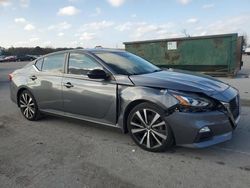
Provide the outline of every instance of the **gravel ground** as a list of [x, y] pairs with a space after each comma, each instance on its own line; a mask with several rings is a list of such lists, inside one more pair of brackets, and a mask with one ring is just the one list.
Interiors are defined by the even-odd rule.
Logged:
[[51, 187], [55, 188], [60, 187], [77, 187], [82, 188], [103, 187], [160, 187], [164, 188], [169, 187], [202, 187], [249, 188], [250, 182], [250, 107], [242, 107], [242, 117], [231, 141], [208, 148], [204, 149], [192, 149], [176, 147], [164, 153], [152, 153], [141, 150], [135, 145], [128, 135], [122, 134], [119, 130], [82, 121], [56, 117], [48, 117], [36, 122], [30, 122], [24, 119], [15, 104], [10, 101], [7, 74], [11, 72], [18, 67], [22, 67], [26, 63], [0, 63], [0, 188], [17, 187]]

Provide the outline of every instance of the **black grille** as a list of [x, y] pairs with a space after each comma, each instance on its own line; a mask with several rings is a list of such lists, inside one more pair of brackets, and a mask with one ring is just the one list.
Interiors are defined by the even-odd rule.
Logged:
[[232, 114], [235, 119], [239, 116], [239, 96], [236, 96], [235, 98], [231, 100], [229, 104], [230, 104], [230, 107], [229, 107]]

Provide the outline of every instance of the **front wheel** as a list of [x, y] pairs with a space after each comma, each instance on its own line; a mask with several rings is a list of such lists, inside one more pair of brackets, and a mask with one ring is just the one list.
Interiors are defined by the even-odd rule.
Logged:
[[40, 115], [37, 104], [34, 97], [29, 91], [25, 90], [20, 94], [19, 99], [19, 104], [22, 115], [27, 119], [33, 121], [39, 119]]
[[173, 136], [170, 128], [166, 121], [164, 119], [164, 114], [165, 114], [163, 110], [157, 106], [151, 103], [142, 103], [133, 108], [128, 117], [127, 124], [129, 132], [132, 138], [137, 145], [143, 149], [153, 152], [159, 152], [164, 151], [168, 148], [170, 148], [173, 144]]

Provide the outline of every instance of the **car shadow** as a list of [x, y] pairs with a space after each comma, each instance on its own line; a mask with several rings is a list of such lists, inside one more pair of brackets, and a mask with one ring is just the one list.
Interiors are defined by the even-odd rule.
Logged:
[[[149, 157], [167, 157], [171, 156], [180, 159], [180, 162], [183, 161], [193, 160], [198, 161], [211, 161], [220, 165], [233, 165], [239, 168], [244, 168], [248, 169], [248, 167], [244, 167], [240, 160], [234, 160], [237, 158], [243, 161], [248, 160], [250, 165], [250, 126], [248, 123], [248, 115], [249, 108], [242, 108], [242, 115], [241, 119], [237, 128], [233, 134], [233, 138], [229, 141], [213, 146], [205, 148], [187, 148], [179, 146], [175, 146], [167, 150], [166, 152], [154, 154], [143, 150], [138, 147], [132, 140], [128, 134], [126, 135], [123, 134], [120, 129], [111, 127], [76, 119], [58, 116], [53, 116], [47, 115], [39, 121], [62, 127], [65, 127], [65, 129], [76, 129], [81, 132], [83, 136], [88, 136], [93, 135], [98, 136], [100, 135], [102, 140], [118, 145], [117, 147], [121, 146], [125, 148], [129, 151], [135, 151]], [[233, 160], [235, 164], [231, 164]]]

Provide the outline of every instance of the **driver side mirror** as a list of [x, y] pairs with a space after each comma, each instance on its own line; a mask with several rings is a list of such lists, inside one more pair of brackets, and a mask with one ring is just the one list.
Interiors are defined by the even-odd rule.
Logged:
[[94, 79], [107, 79], [108, 77], [107, 73], [103, 70], [99, 69], [93, 69], [95, 70], [90, 70], [87, 74], [89, 78]]

